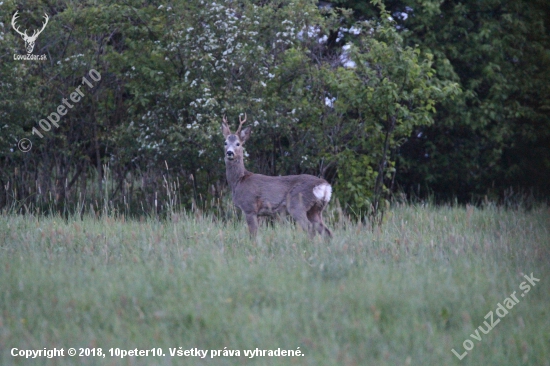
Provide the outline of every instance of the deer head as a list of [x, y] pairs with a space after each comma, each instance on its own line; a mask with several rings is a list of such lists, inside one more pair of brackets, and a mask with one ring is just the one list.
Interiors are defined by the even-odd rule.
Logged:
[[225, 138], [225, 159], [231, 161], [235, 160], [240, 162], [243, 158], [243, 145], [248, 139], [250, 136], [251, 130], [250, 126], [241, 131], [242, 126], [246, 121], [246, 113], [243, 120], [239, 115], [239, 120], [240, 124], [235, 134], [231, 133], [226, 116], [223, 117], [222, 132]]
[[28, 36], [26, 32], [22, 33], [18, 28], [16, 25], [16, 21], [18, 16], [18, 11], [16, 11], [12, 18], [12, 26], [17, 33], [21, 35], [25, 43], [25, 47], [28, 54], [32, 53], [33, 50], [35, 45], [35, 42], [39, 34], [43, 31], [46, 26], [48, 22], [49, 18], [47, 14], [44, 15], [45, 21], [43, 24], [42, 28], [40, 31], [34, 30], [32, 36]]

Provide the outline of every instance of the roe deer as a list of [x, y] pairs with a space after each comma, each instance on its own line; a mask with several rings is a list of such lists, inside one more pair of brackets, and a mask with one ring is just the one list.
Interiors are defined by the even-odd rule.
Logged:
[[315, 230], [322, 235], [332, 237], [332, 233], [324, 224], [322, 218], [322, 212], [331, 198], [332, 188], [330, 184], [323, 179], [307, 174], [283, 176], [268, 176], [252, 173], [245, 169], [243, 158], [243, 144], [250, 138], [251, 128], [247, 127], [241, 131], [242, 126], [246, 120], [246, 113], [243, 121], [239, 116], [240, 125], [236, 132], [232, 134], [225, 116], [223, 117], [222, 132], [225, 138], [225, 160], [227, 180], [231, 189], [234, 204], [242, 210], [246, 217], [251, 237], [256, 237], [258, 223], [257, 216], [269, 216], [279, 213], [289, 213], [311, 237], [315, 234]]

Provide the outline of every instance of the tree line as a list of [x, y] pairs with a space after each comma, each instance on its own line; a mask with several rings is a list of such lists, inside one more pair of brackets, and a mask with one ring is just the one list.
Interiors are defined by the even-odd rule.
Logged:
[[[176, 207], [219, 207], [226, 197], [220, 122], [224, 114], [234, 123], [245, 112], [254, 130], [246, 149], [248, 170], [273, 175], [309, 173], [323, 177], [333, 183], [335, 195], [345, 211], [359, 217], [381, 210], [395, 192], [424, 197], [431, 193], [444, 200], [458, 198], [465, 201], [488, 195], [502, 198], [510, 187], [545, 193], [550, 164], [548, 108], [548, 13], [544, 2], [503, 1], [467, 2], [348, 1], [323, 4], [312, 1], [124, 1], [4, 2], [0, 7], [0, 210], [62, 212], [110, 210], [131, 214], [147, 212], [165, 213]], [[44, 60], [21, 60], [14, 56], [27, 53], [20, 35], [10, 26], [16, 10], [21, 31], [39, 29], [46, 13], [50, 20], [37, 39], [33, 54], [46, 55]], [[54, 123], [49, 118], [80, 86], [83, 96]], [[20, 151], [22, 137], [33, 143], [29, 152]]]

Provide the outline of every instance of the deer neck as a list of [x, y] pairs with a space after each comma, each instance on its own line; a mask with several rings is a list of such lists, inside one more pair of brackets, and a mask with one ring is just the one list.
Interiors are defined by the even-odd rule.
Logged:
[[233, 191], [239, 182], [245, 175], [247, 172], [244, 166], [243, 158], [238, 158], [234, 160], [230, 160], [226, 159], [226, 174], [227, 180], [232, 190]]

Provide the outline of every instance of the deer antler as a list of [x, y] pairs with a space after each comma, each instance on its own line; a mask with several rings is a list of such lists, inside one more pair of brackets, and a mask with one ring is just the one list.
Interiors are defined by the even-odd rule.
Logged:
[[19, 34], [24, 37], [28, 37], [25, 30], [25, 33], [22, 33], [18, 28], [16, 25], [16, 21], [18, 16], [18, 11], [16, 11], [12, 18], [12, 26], [15, 31]]
[[35, 39], [36, 39], [40, 33], [44, 30], [47, 24], [48, 24], [49, 16], [45, 13], [44, 17], [45, 19], [45, 23], [43, 25], [41, 30], [39, 31], [36, 30], [34, 31], [32, 36], [28, 38]]
[[241, 120], [241, 116], [239, 116], [239, 120], [240, 124], [235, 134], [238, 136], [239, 136], [241, 129], [242, 125], [246, 122], [246, 114], [245, 112], [244, 120]]
[[227, 118], [226, 119], [226, 115], [224, 115], [223, 118], [223, 124], [230, 132], [230, 129]]

